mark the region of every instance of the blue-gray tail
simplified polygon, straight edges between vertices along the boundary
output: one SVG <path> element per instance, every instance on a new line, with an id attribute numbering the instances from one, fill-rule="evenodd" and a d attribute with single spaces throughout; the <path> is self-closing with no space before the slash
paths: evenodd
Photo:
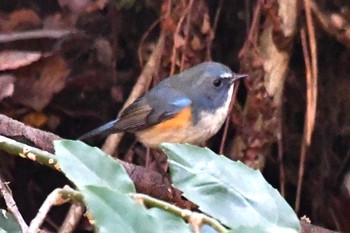
<path id="1" fill-rule="evenodd" d="M 106 135 L 112 133 L 113 133 L 114 130 L 113 127 L 118 120 L 118 119 L 109 122 L 93 130 L 79 137 L 78 140 L 82 140 L 88 138 L 98 135 L 102 134 Z"/>

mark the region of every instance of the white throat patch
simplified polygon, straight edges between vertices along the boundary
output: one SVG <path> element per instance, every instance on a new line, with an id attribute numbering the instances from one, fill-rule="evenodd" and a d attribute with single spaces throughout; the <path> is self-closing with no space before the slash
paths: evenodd
<path id="1" fill-rule="evenodd" d="M 221 107 L 217 109 L 215 113 L 210 111 L 206 112 L 202 112 L 202 115 L 200 119 L 202 119 L 196 124 L 199 124 L 198 129 L 202 129 L 202 134 L 204 137 L 204 140 L 203 139 L 203 138 L 199 139 L 204 141 L 205 140 L 208 139 L 208 135 L 212 136 L 213 135 L 217 133 L 217 132 L 221 127 L 225 120 L 226 119 L 233 92 L 234 85 L 231 85 L 230 90 L 229 88 L 228 96 L 226 101 Z"/>

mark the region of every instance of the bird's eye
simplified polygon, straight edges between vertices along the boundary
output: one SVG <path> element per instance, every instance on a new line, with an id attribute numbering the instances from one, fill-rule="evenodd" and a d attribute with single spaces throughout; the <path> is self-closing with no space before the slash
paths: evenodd
<path id="1" fill-rule="evenodd" d="M 217 88 L 221 87 L 223 83 L 222 79 L 221 78 L 217 78 L 219 79 L 215 79 L 213 82 L 213 85 Z"/>

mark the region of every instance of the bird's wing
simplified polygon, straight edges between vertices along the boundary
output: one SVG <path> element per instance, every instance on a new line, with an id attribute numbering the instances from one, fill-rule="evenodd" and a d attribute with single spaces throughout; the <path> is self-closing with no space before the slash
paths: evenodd
<path id="1" fill-rule="evenodd" d="M 145 96 L 138 99 L 132 104 L 127 108 L 126 108 L 117 121 L 114 126 L 114 131 L 136 131 L 148 128 L 172 117 L 181 112 L 182 110 L 191 105 L 191 101 L 189 98 L 170 89 L 162 88 L 160 91 L 152 92 Z"/>
<path id="2" fill-rule="evenodd" d="M 107 123 L 85 134 L 77 139 L 81 140 L 101 134 L 105 135 L 125 131 L 136 131 L 148 128 L 161 122 L 166 120 L 179 113 L 191 104 L 191 100 L 184 95 L 177 92 L 170 88 L 164 87 L 156 91 L 150 92 L 144 96 L 138 99 L 123 111 L 120 117 L 116 120 Z"/>

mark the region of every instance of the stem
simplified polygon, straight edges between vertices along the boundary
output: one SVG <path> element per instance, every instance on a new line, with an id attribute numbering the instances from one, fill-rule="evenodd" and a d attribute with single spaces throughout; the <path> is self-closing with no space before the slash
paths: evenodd
<path id="1" fill-rule="evenodd" d="M 51 192 L 47 197 L 42 205 L 38 211 L 37 215 L 35 217 L 31 222 L 27 232 L 25 233 L 35 233 L 39 232 L 39 228 L 44 221 L 45 218 L 47 217 L 48 213 L 53 206 L 61 205 L 67 202 L 72 201 L 77 201 L 82 202 L 82 195 L 77 191 L 76 191 L 68 186 L 63 187 L 65 188 L 58 188 Z"/>
<path id="2" fill-rule="evenodd" d="M 6 151 L 7 153 L 19 156 L 23 158 L 26 158 L 39 163 L 55 169 L 59 171 L 59 167 L 56 159 L 54 155 L 48 152 L 39 149 L 34 147 L 29 146 L 23 143 L 21 143 L 3 136 L 0 136 L 0 150 Z"/>
<path id="3" fill-rule="evenodd" d="M 141 200 L 146 206 L 151 207 L 155 207 L 161 209 L 177 216 L 193 224 L 198 224 L 198 223 L 202 224 L 204 223 L 209 225 L 214 228 L 217 232 L 221 233 L 225 233 L 229 232 L 228 229 L 227 229 L 216 220 L 207 216 L 206 215 L 191 211 L 187 209 L 182 209 L 176 206 L 149 196 L 144 194 L 141 194 L 135 193 L 133 194 L 129 194 L 131 197 L 137 201 Z"/>

